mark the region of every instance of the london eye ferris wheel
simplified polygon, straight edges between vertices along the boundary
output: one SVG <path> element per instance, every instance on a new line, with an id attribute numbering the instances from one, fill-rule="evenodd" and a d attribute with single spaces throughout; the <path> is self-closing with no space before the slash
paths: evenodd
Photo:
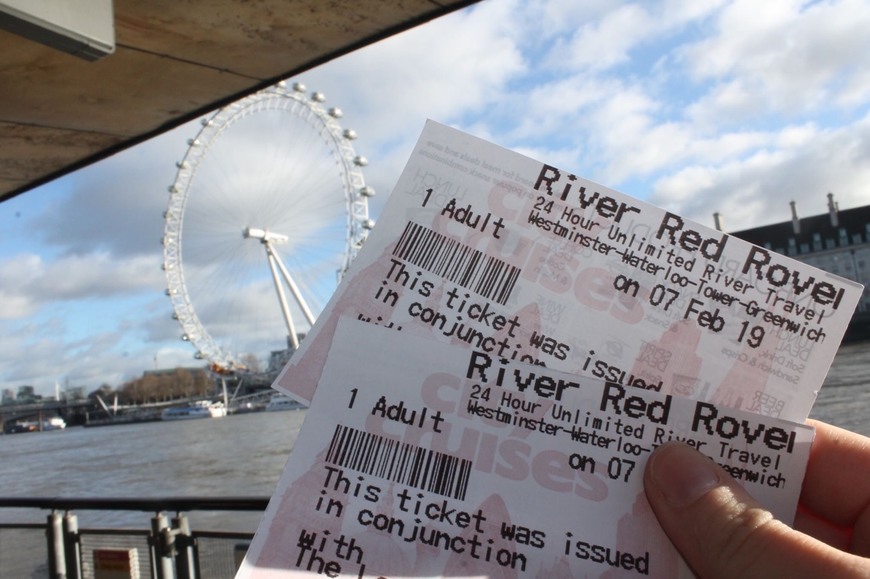
<path id="1" fill-rule="evenodd" d="M 251 370 L 252 362 L 273 351 L 298 347 L 298 336 L 307 330 L 355 256 L 372 226 L 367 200 L 375 192 L 364 183 L 362 168 L 368 162 L 353 150 L 354 131 L 340 128 L 341 109 L 324 107 L 325 96 L 317 91 L 307 96 L 305 86 L 297 83 L 289 89 L 282 83 L 228 105 L 204 120 L 198 134 L 190 140 L 170 191 L 163 236 L 165 273 L 174 316 L 182 326 L 182 338 L 195 345 L 195 356 L 208 361 L 213 369 L 223 373 Z"/>

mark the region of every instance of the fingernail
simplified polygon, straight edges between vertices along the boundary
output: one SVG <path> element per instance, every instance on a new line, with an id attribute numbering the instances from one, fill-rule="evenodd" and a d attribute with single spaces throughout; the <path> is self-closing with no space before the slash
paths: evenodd
<path id="1" fill-rule="evenodd" d="M 685 506 L 694 502 L 720 483 L 719 475 L 711 460 L 687 445 L 680 443 L 671 443 L 660 446 L 653 454 L 650 459 L 650 474 L 653 482 L 667 501 L 676 506 Z"/>

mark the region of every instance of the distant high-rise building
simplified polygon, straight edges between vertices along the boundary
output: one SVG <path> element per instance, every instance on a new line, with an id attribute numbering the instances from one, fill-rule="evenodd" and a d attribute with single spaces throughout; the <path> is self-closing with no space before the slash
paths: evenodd
<path id="1" fill-rule="evenodd" d="M 36 400 L 39 397 L 36 395 L 34 387 L 30 385 L 23 385 L 18 387 L 18 390 L 16 398 L 18 402 L 28 402 Z"/>

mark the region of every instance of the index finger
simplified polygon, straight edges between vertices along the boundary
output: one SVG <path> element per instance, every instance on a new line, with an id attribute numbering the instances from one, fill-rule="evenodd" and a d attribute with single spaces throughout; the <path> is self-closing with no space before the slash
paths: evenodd
<path id="1" fill-rule="evenodd" d="M 808 424 L 815 427 L 816 431 L 804 479 L 800 500 L 800 504 L 831 522 L 844 527 L 853 527 L 858 519 L 870 506 L 870 438 L 815 420 L 807 420 Z"/>

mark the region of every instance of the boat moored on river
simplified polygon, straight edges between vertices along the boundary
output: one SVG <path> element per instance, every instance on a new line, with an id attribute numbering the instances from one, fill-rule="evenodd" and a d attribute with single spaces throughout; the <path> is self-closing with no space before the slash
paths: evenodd
<path id="1" fill-rule="evenodd" d="M 60 417 L 51 417 L 42 421 L 42 430 L 46 431 L 49 430 L 58 430 L 65 429 L 67 425 L 64 419 Z"/>
<path id="2" fill-rule="evenodd" d="M 274 394 L 264 409 L 267 411 L 296 410 L 305 409 L 304 405 L 289 396 L 281 394 Z"/>
<path id="3" fill-rule="evenodd" d="M 2 432 L 5 434 L 58 430 L 65 429 L 67 425 L 65 421 L 62 417 L 57 416 L 40 420 L 32 420 L 14 421 L 3 428 Z"/>
<path id="4" fill-rule="evenodd" d="M 180 420 L 206 418 L 215 418 L 227 416 L 227 408 L 222 402 L 197 401 L 184 406 L 171 407 L 164 410 L 161 415 L 161 420 Z"/>

